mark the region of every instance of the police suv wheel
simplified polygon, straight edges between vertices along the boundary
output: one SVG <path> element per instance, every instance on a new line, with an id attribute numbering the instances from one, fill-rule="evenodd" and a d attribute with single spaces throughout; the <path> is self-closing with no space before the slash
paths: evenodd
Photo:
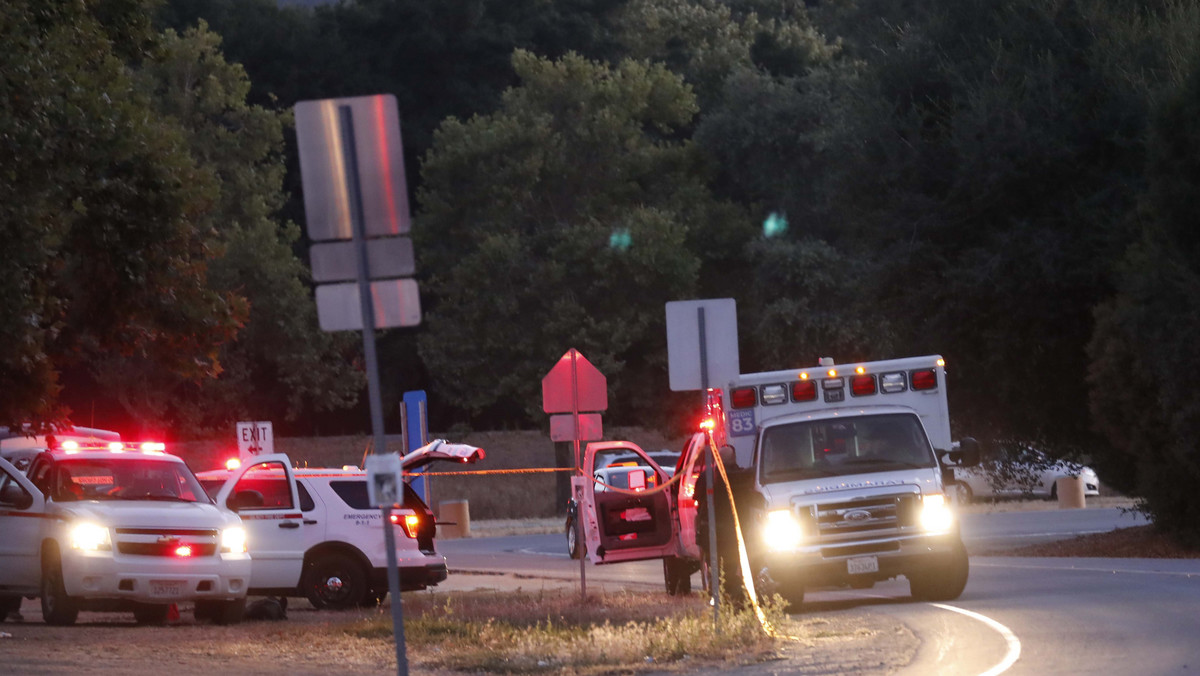
<path id="1" fill-rule="evenodd" d="M 315 608 L 344 609 L 352 608 L 360 605 L 367 592 L 366 574 L 359 562 L 350 556 L 340 552 L 331 552 L 318 556 L 306 569 L 302 582 L 302 587 L 309 601 Z"/>
<path id="2" fill-rule="evenodd" d="M 43 555 L 43 566 L 40 595 L 43 618 L 47 624 L 62 626 L 73 625 L 76 621 L 79 611 L 79 603 L 77 599 L 68 596 L 65 590 L 60 557 L 58 551 L 52 547 L 46 549 Z"/>

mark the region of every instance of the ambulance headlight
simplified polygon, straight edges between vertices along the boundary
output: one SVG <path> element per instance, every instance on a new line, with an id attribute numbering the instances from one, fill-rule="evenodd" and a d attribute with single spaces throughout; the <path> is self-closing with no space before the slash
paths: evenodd
<path id="1" fill-rule="evenodd" d="M 69 540 L 72 548 L 86 551 L 111 550 L 111 542 L 108 528 L 97 524 L 84 522 L 73 525 L 69 532 Z"/>
<path id="2" fill-rule="evenodd" d="M 221 548 L 222 552 L 239 554 L 247 552 L 247 542 L 246 531 L 241 527 L 231 527 L 223 530 L 221 534 Z"/>
<path id="3" fill-rule="evenodd" d="M 802 526 L 792 510 L 786 509 L 768 511 L 763 535 L 766 546 L 771 549 L 777 551 L 792 550 L 798 548 L 803 540 L 803 531 Z"/>
<path id="4" fill-rule="evenodd" d="M 923 497 L 920 518 L 921 525 L 924 530 L 935 533 L 949 531 L 954 525 L 954 514 L 943 494 L 931 494 Z"/>

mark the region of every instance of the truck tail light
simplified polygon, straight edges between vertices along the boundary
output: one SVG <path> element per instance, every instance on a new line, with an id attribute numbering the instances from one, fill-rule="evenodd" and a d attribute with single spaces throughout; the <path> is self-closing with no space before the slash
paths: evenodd
<path id="1" fill-rule="evenodd" d="M 193 548 L 189 545 L 179 545 L 174 551 L 175 556 L 180 557 L 191 557 L 193 554 Z"/>
<path id="2" fill-rule="evenodd" d="M 927 390 L 936 389 L 937 385 L 937 378 L 934 369 L 925 369 L 911 372 L 910 376 L 911 382 L 911 388 L 914 390 Z"/>
<path id="3" fill-rule="evenodd" d="M 876 393 L 876 382 L 874 376 L 870 375 L 856 375 L 851 378 L 851 391 L 853 396 L 861 396 L 872 395 Z"/>
<path id="4" fill-rule="evenodd" d="M 420 517 L 414 514 L 405 515 L 393 514 L 390 517 L 392 524 L 400 526 L 406 536 L 412 539 L 417 539 L 420 524 Z"/>
<path id="5" fill-rule="evenodd" d="M 812 380 L 802 380 L 792 384 L 792 398 L 793 402 L 811 401 L 816 399 L 817 395 L 817 391 L 816 382 Z"/>
<path id="6" fill-rule="evenodd" d="M 732 390 L 731 397 L 732 407 L 736 409 L 751 408 L 755 406 L 757 402 L 756 388 L 750 387 L 745 388 L 739 388 Z"/>

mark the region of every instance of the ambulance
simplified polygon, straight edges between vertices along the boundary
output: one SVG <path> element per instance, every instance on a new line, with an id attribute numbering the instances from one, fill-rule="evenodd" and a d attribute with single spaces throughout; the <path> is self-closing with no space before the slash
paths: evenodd
<path id="1" fill-rule="evenodd" d="M 690 591 L 690 576 L 705 561 L 701 477 L 708 448 L 717 448 L 737 490 L 734 497 L 758 593 L 778 593 L 793 605 L 800 604 L 807 588 L 831 586 L 871 587 L 878 581 L 902 576 L 908 580 L 913 597 L 922 600 L 949 600 L 959 597 L 967 581 L 969 564 L 947 488 L 954 468 L 978 464 L 978 445 L 969 438 L 952 447 L 944 361 L 937 355 L 839 365 L 827 358 L 814 367 L 739 375 L 731 384 L 708 392 L 708 430 L 690 437 L 667 488 L 637 492 L 595 491 L 591 484 L 583 486 L 584 533 L 589 557 L 597 564 L 662 557 L 667 590 L 675 594 Z M 647 486 L 666 486 L 670 474 L 646 457 Z M 603 446 L 589 444 L 585 467 L 602 462 Z"/>

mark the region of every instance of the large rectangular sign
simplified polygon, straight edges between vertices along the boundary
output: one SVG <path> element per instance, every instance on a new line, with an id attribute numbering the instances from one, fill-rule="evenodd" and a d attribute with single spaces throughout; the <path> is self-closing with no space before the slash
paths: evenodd
<path id="1" fill-rule="evenodd" d="M 703 390 L 705 381 L 708 387 L 725 387 L 739 375 L 738 335 L 735 300 L 728 298 L 666 302 L 666 315 L 670 389 L 674 391 Z"/>
<path id="2" fill-rule="evenodd" d="M 406 234 L 411 228 L 397 102 L 391 94 L 298 102 L 294 107 L 307 231 L 311 241 L 352 239 L 351 204 L 352 196 L 347 181 L 347 171 L 357 170 L 362 202 L 362 220 L 367 238 Z M 340 110 L 348 107 L 353 123 L 353 154 L 345 145 Z M 356 166 L 349 166 L 350 156 L 357 156 Z"/>

